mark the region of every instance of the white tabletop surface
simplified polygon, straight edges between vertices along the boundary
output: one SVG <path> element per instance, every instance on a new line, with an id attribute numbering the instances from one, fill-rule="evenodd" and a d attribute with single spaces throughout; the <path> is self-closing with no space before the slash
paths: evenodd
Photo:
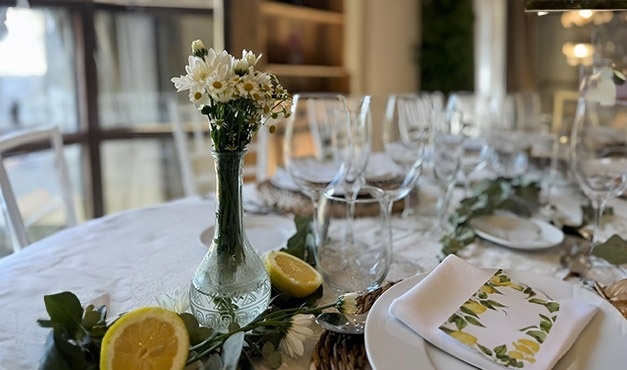
<path id="1" fill-rule="evenodd" d="M 42 296 L 67 291 L 75 293 L 84 305 L 103 294 L 108 294 L 109 318 L 139 306 L 155 305 L 155 297 L 179 287 L 186 287 L 206 250 L 199 242 L 199 235 L 214 223 L 214 204 L 212 200 L 195 197 L 141 209 L 128 211 L 93 220 L 63 231 L 33 244 L 19 252 L 0 259 L 0 369 L 36 369 L 44 350 L 44 345 L 49 329 L 40 328 L 35 320 L 47 317 Z M 478 266 L 521 269 L 555 276 L 561 251 L 559 247 L 533 252 L 511 250 L 484 242 L 477 242 L 466 248 L 460 255 Z M 394 251 L 399 256 L 406 257 L 416 263 L 416 273 L 429 271 L 439 263 L 440 244 L 425 237 L 424 233 L 411 231 L 408 223 L 397 219 L 394 223 Z M 283 246 L 276 245 L 277 235 L 285 242 L 294 230 L 292 215 L 246 215 L 248 221 L 263 219 L 271 236 L 265 239 L 262 232 L 248 238 L 260 253 Z M 618 215 L 615 229 L 607 231 L 627 236 L 627 202 L 617 199 L 613 204 Z M 392 280 L 405 277 L 393 265 L 388 277 Z M 308 357 L 297 361 L 307 369 Z"/>

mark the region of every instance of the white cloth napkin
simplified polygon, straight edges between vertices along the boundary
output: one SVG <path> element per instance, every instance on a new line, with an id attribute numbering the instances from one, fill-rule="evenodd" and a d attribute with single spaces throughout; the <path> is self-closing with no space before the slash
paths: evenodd
<path id="1" fill-rule="evenodd" d="M 476 349 L 463 344 L 438 328 L 491 278 L 498 269 L 486 269 L 478 268 L 451 254 L 426 277 L 413 288 L 393 301 L 390 307 L 391 314 L 429 342 L 450 354 L 466 362 L 483 369 L 502 369 L 506 367 L 483 355 Z M 524 369 L 551 369 L 572 345 L 597 310 L 595 305 L 570 299 L 556 301 L 560 304 L 556 320 L 546 338 L 535 355 L 535 363 L 524 361 Z M 501 327 L 492 328 L 497 336 Z M 513 343 L 503 343 L 512 347 Z M 492 331 L 490 324 L 485 326 Z"/>

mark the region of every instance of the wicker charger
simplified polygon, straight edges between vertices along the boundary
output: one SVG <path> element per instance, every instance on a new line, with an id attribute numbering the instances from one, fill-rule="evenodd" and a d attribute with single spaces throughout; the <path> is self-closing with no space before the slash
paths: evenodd
<path id="1" fill-rule="evenodd" d="M 304 194 L 298 191 L 282 188 L 275 185 L 269 180 L 265 180 L 257 185 L 257 192 L 267 205 L 272 207 L 280 212 L 304 215 L 311 215 L 313 212 L 313 206 L 311 200 Z M 393 213 L 402 212 L 404 204 L 402 200 L 395 202 L 392 211 Z"/>
<path id="2" fill-rule="evenodd" d="M 355 335 L 341 334 L 325 330 L 321 335 L 313 350 L 310 370 L 353 370 L 371 369 L 367 358 L 364 340 L 364 335 Z M 361 314 L 367 312 L 372 306 L 378 297 L 396 283 L 393 282 L 385 282 L 382 286 L 375 290 L 357 298 L 357 313 Z"/>

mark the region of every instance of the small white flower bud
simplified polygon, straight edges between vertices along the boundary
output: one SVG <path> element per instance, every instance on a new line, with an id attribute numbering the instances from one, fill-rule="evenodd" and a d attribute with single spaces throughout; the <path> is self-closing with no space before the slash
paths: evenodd
<path id="1" fill-rule="evenodd" d="M 198 39 L 192 42 L 192 54 L 196 54 L 203 51 L 204 50 L 206 50 L 206 48 L 203 42 L 199 39 Z"/>

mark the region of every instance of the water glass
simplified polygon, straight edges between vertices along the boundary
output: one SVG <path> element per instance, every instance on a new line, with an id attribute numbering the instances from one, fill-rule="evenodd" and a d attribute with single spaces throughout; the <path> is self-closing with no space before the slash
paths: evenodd
<path id="1" fill-rule="evenodd" d="M 335 193 L 331 191 L 325 192 L 320 202 L 318 213 L 320 233 L 316 256 L 316 267 L 323 277 L 326 286 L 340 293 L 351 292 L 366 292 L 377 288 L 384 280 L 389 270 L 392 258 L 390 220 L 386 202 L 381 191 L 372 187 L 365 186 L 352 204 L 354 208 L 354 218 L 350 218 L 348 210 L 351 205 L 344 195 Z"/>

